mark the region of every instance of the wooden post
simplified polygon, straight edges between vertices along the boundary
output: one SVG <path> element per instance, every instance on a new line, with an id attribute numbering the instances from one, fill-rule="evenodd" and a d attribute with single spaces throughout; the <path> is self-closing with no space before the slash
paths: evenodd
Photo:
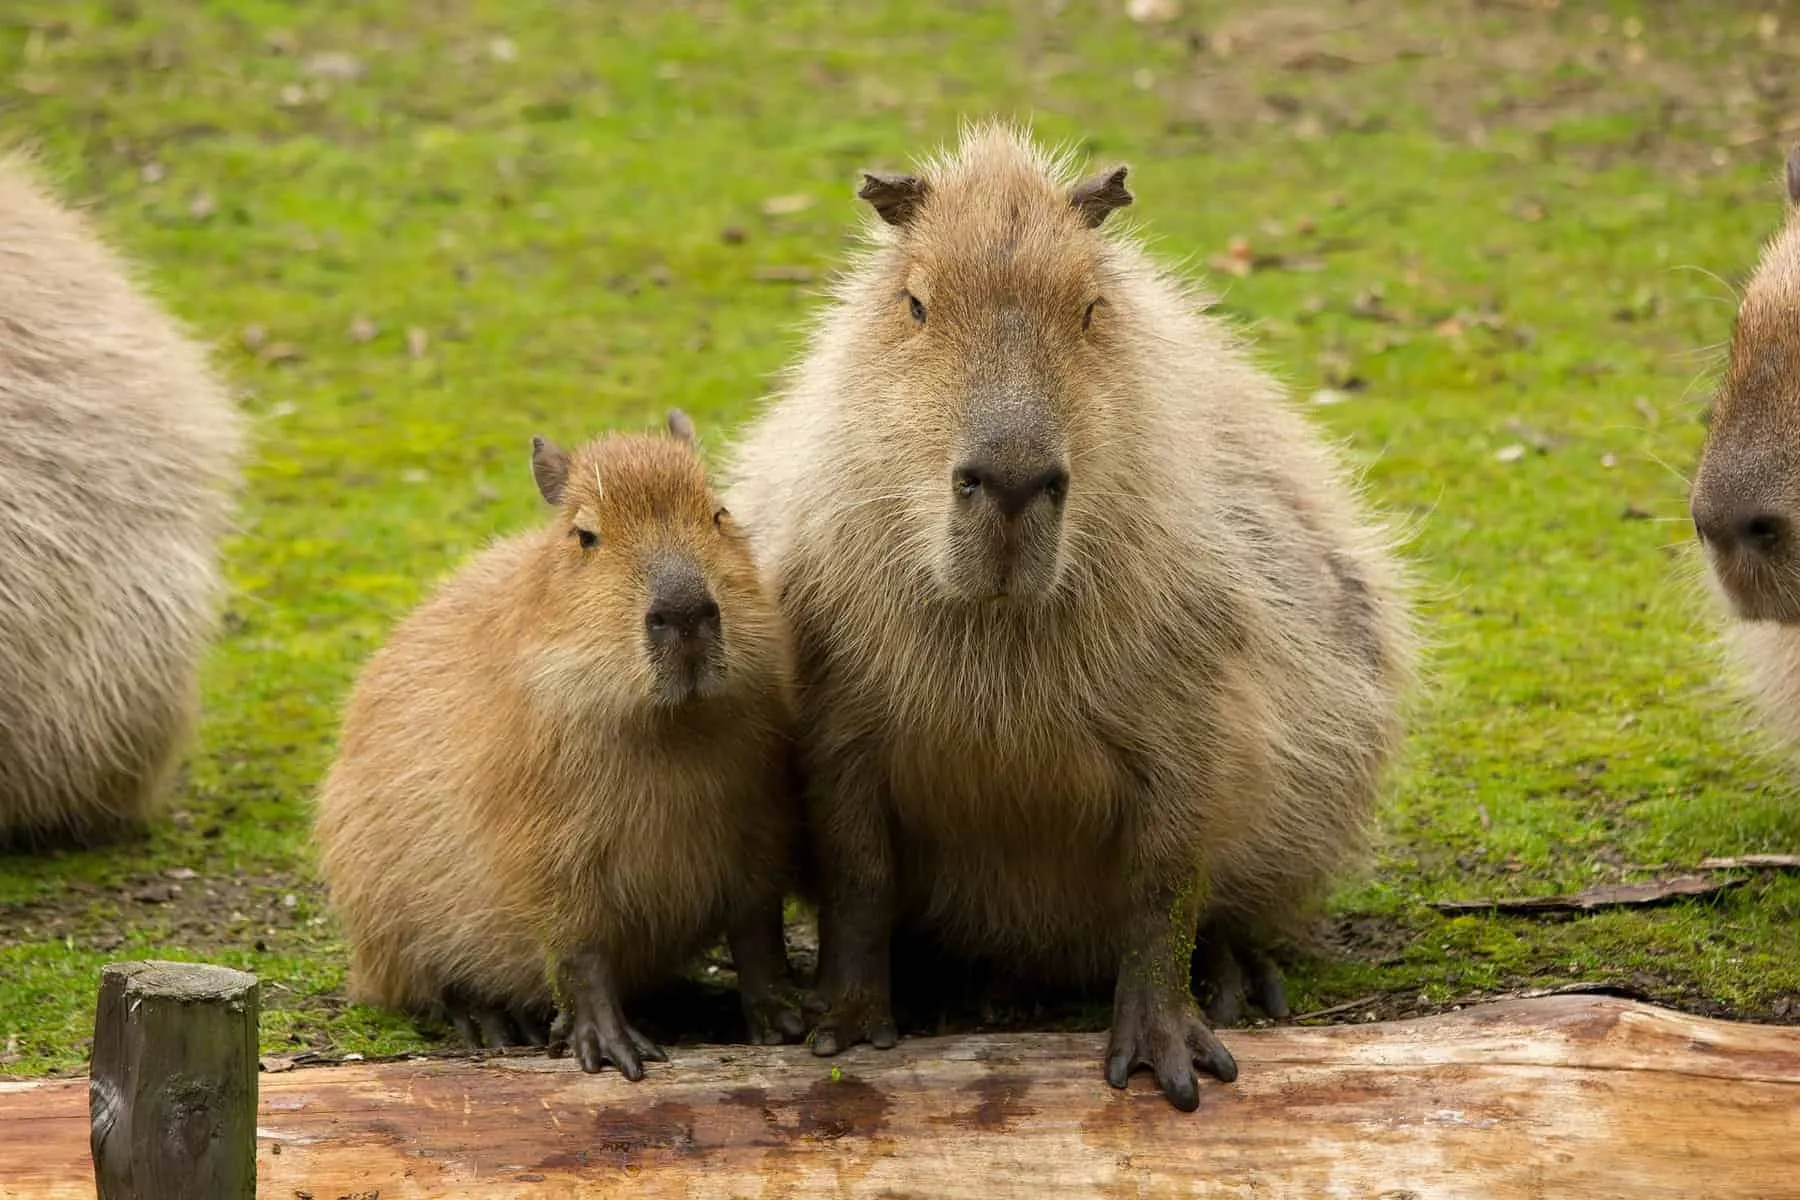
<path id="1" fill-rule="evenodd" d="M 90 1140 L 99 1200 L 178 1200 L 197 1197 L 253 1200 L 256 1180 L 255 1138 L 258 1091 L 258 983 L 254 975 L 216 966 L 156 961 L 106 965 L 101 974 L 89 1084 Z"/>

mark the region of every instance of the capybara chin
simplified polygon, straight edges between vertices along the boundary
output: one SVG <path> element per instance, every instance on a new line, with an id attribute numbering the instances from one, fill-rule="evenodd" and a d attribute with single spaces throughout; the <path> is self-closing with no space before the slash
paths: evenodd
<path id="1" fill-rule="evenodd" d="M 1692 487 L 1691 512 L 1713 586 L 1737 619 L 1727 638 L 1747 676 L 1751 693 L 1767 722 L 1785 739 L 1800 747 L 1800 147 L 1793 148 L 1786 163 L 1787 222 L 1766 247 L 1744 293 L 1732 334 L 1726 371 L 1712 398 L 1705 441 Z"/>
<path id="2" fill-rule="evenodd" d="M 135 283 L 131 268 L 105 245 L 83 218 L 59 204 L 23 157 L 0 153 L 0 845 L 96 841 L 140 826 L 168 790 L 196 717 L 198 665 L 215 626 L 219 581 L 216 548 L 229 523 L 242 439 L 240 419 L 197 344 Z"/>
<path id="3" fill-rule="evenodd" d="M 533 441 L 532 476 L 557 515 L 545 526 L 496 544 L 467 563 L 401 624 L 365 667 L 346 709 L 338 758 L 321 789 L 316 825 L 324 877 L 351 947 L 350 992 L 356 1000 L 453 1019 L 465 1036 L 494 1045 L 543 1040 L 554 1007 L 573 1020 L 569 1041 L 589 1072 L 608 1061 L 633 1080 L 660 1051 L 623 1016 L 630 995 L 670 974 L 722 928 L 728 936 L 753 1041 L 798 1037 L 803 1027 L 786 982 L 780 907 L 795 826 L 791 765 L 792 673 L 785 625 L 761 589 L 744 539 L 709 487 L 685 416 L 673 413 L 668 435 L 614 434 L 568 454 L 540 438 Z"/>
<path id="4" fill-rule="evenodd" d="M 892 1045 L 889 944 L 895 926 L 950 951 L 1050 977 L 1113 981 L 1116 995 L 1106 1075 L 1116 1085 L 1147 1064 L 1175 1105 L 1198 1105 L 1196 1065 L 1229 1080 L 1237 1068 L 1203 1020 L 1187 984 L 1198 930 L 1216 1018 L 1233 1017 L 1248 990 L 1279 1015 L 1282 981 L 1260 949 L 1299 920 L 1359 843 L 1396 741 L 1415 651 L 1402 573 L 1334 457 L 1200 300 L 1107 223 L 1131 199 L 1123 166 L 1080 179 L 1010 128 L 984 124 L 915 175 L 866 175 L 859 194 L 875 208 L 874 244 L 841 284 L 802 363 L 738 445 L 728 492 L 794 632 L 810 822 L 821 876 L 821 1054 L 862 1039 Z"/>

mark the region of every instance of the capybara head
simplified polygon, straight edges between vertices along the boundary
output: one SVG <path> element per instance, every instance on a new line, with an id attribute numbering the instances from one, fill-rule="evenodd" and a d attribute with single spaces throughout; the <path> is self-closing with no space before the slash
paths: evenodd
<path id="1" fill-rule="evenodd" d="M 779 621 L 762 590 L 745 540 L 708 484 L 688 418 L 678 411 L 669 414 L 667 435 L 616 434 L 566 452 L 539 436 L 532 440 L 532 472 L 542 497 L 560 510 L 546 549 L 552 555 L 540 618 L 555 658 L 574 648 L 574 671 L 549 670 L 558 681 L 668 708 L 716 698 L 740 682 L 759 687 L 771 665 L 763 660 Z"/>
<path id="2" fill-rule="evenodd" d="M 1078 506 L 1107 442 L 1106 419 L 1119 351 L 1109 293 L 1108 246 L 1098 229 L 1112 211 L 1131 202 L 1122 166 L 1077 183 L 1013 131 L 994 125 L 971 130 L 958 153 L 913 175 L 867 174 L 858 193 L 880 217 L 880 248 L 845 298 L 857 327 L 859 401 L 888 435 L 892 471 L 908 495 L 906 543 L 924 549 L 936 584 L 948 598 L 972 602 L 1043 597 L 1057 589 Z"/>
<path id="3" fill-rule="evenodd" d="M 1769 244 L 1746 290 L 1733 332 L 1727 369 L 1711 403 L 1707 435 L 1693 487 L 1691 515 L 1715 577 L 1741 618 L 1800 623 L 1800 147 L 1794 148 L 1786 164 L 1786 185 L 1790 209 L 1787 227 Z"/>

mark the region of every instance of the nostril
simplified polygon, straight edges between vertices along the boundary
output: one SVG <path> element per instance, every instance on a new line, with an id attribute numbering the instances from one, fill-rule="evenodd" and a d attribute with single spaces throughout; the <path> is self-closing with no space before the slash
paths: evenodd
<path id="1" fill-rule="evenodd" d="M 1042 486 L 1043 493 L 1054 502 L 1060 502 L 1066 494 L 1068 483 L 1068 475 L 1066 471 L 1056 469 L 1045 480 Z"/>
<path id="2" fill-rule="evenodd" d="M 959 495 L 965 499 L 971 498 L 982 488 L 982 479 L 979 473 L 971 469 L 961 469 L 954 475 L 954 486 Z"/>
<path id="3" fill-rule="evenodd" d="M 696 625 L 702 626 L 709 625 L 716 626 L 720 619 L 720 609 L 715 601 L 709 600 L 700 605 L 696 613 Z"/>
<path id="4" fill-rule="evenodd" d="M 1743 541 L 1754 549 L 1765 552 L 1772 550 L 1786 539 L 1789 529 L 1788 522 L 1778 515 L 1765 513 L 1754 516 L 1744 522 L 1741 531 Z"/>
<path id="5" fill-rule="evenodd" d="M 664 613 L 659 610 L 652 610 L 645 617 L 647 627 L 653 632 L 661 631 L 667 628 L 668 621 Z"/>

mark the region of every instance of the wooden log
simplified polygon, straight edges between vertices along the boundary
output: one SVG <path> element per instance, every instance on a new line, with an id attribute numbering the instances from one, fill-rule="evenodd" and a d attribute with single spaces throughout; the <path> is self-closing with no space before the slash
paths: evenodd
<path id="1" fill-rule="evenodd" d="M 201 1196 L 223 1200 L 249 1200 L 256 1191 L 256 1152 L 258 984 L 254 976 L 227 968 L 189 963 L 138 962 L 107 965 L 101 972 L 89 1088 L 90 1149 L 99 1200 L 188 1200 Z"/>
<path id="2" fill-rule="evenodd" d="M 259 1194 L 284 1200 L 447 1196 L 485 1198 L 581 1195 L 761 1200 L 825 1196 L 1005 1200 L 1027 1197 L 1353 1197 L 1389 1200 L 1546 1198 L 1768 1200 L 1800 1196 L 1800 1029 L 1715 1022 L 1611 997 L 1569 995 L 1505 1002 L 1408 1022 L 1224 1033 L 1243 1070 L 1237 1084 L 1205 1086 L 1197 1114 L 1174 1112 L 1141 1076 L 1122 1094 L 1100 1081 L 1100 1035 L 1030 1034 L 909 1040 L 887 1053 L 861 1048 L 832 1061 L 812 1058 L 803 1048 L 682 1047 L 638 1085 L 540 1058 L 413 1061 L 288 1070 L 264 1079 L 259 1127 Z M 0 1196 L 20 1200 L 94 1196 L 78 1169 L 83 1128 L 77 1083 L 0 1083 Z"/>

